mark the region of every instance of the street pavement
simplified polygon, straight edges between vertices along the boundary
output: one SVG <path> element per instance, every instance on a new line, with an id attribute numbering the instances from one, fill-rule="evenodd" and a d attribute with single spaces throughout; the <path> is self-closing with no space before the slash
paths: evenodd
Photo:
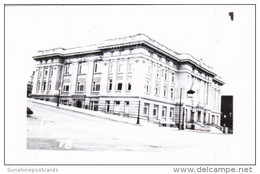
<path id="1" fill-rule="evenodd" d="M 164 154 L 172 161 L 179 162 L 188 161 L 193 164 L 198 163 L 214 163 L 233 162 L 245 160 L 251 156 L 246 157 L 247 154 L 242 154 L 237 150 L 244 149 L 250 150 L 238 139 L 231 135 L 219 134 L 202 133 L 186 131 L 179 131 L 175 129 L 167 127 L 160 127 L 156 124 L 148 123 L 144 120 L 141 120 L 141 125 L 137 125 L 133 122 L 122 121 L 122 119 L 114 115 L 107 115 L 107 117 L 113 117 L 116 119 L 105 119 L 105 114 L 101 117 L 90 114 L 82 113 L 68 110 L 53 106 L 43 104 L 28 100 L 28 106 L 33 110 L 34 114 L 27 118 L 27 150 L 51 150 L 99 152 L 148 152 Z M 234 157 L 241 154 L 246 158 Z M 238 144 L 240 148 L 236 148 Z M 98 112 L 92 111 L 97 114 Z"/>

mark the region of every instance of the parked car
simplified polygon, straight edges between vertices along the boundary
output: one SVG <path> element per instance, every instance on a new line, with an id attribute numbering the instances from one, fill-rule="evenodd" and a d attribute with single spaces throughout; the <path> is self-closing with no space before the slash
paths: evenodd
<path id="1" fill-rule="evenodd" d="M 29 115 L 33 114 L 33 112 L 28 106 L 27 108 L 27 115 Z"/>

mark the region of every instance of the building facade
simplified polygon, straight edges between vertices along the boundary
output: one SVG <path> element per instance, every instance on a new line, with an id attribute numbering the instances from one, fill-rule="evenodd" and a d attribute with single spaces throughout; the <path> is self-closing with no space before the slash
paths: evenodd
<path id="1" fill-rule="evenodd" d="M 37 63 L 33 83 L 32 97 L 43 100 L 57 102 L 59 96 L 61 104 L 70 105 L 77 107 L 132 117 L 139 117 L 154 122 L 165 121 L 186 127 L 193 125 L 213 125 L 220 126 L 220 104 L 221 86 L 225 83 L 213 72 L 212 68 L 188 54 L 180 54 L 168 48 L 147 36 L 143 34 L 137 34 L 137 35 L 114 39 L 106 40 L 102 43 L 81 47 L 67 49 L 59 48 L 38 51 L 33 58 Z M 190 89 L 195 92 L 191 98 L 186 92 Z"/>

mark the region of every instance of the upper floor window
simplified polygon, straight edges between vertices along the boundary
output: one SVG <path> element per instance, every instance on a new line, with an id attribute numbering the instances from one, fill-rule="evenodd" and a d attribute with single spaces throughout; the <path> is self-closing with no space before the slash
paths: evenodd
<path id="1" fill-rule="evenodd" d="M 42 90 L 45 91 L 46 87 L 46 81 L 44 81 L 42 85 Z"/>
<path id="2" fill-rule="evenodd" d="M 132 63 L 129 63 L 128 66 L 128 72 L 132 72 Z"/>
<path id="3" fill-rule="evenodd" d="M 96 81 L 93 82 L 92 91 L 100 91 L 100 82 Z"/>
<path id="4" fill-rule="evenodd" d="M 53 67 L 50 67 L 49 73 L 51 74 L 48 76 L 52 77 L 53 75 Z"/>
<path id="5" fill-rule="evenodd" d="M 50 80 L 48 86 L 47 90 L 50 91 L 51 89 L 51 87 L 52 85 Z"/>
<path id="6" fill-rule="evenodd" d="M 175 82 L 175 75 L 176 74 L 172 73 L 171 78 L 172 82 Z"/>
<path id="7" fill-rule="evenodd" d="M 65 74 L 69 74 L 69 71 L 70 65 L 69 64 L 65 65 L 64 75 Z"/>
<path id="8" fill-rule="evenodd" d="M 145 85 L 145 92 L 148 93 L 150 92 L 150 87 L 149 80 L 146 80 Z"/>
<path id="9" fill-rule="evenodd" d="M 41 78 L 42 71 L 40 69 L 39 72 L 39 78 Z"/>
<path id="10" fill-rule="evenodd" d="M 95 73 L 98 72 L 98 65 L 96 61 L 94 64 L 94 71 Z"/>
<path id="11" fill-rule="evenodd" d="M 69 92 L 69 84 L 64 84 L 63 87 L 63 91 L 65 92 Z"/>
<path id="12" fill-rule="evenodd" d="M 159 77 L 160 71 L 159 67 L 157 67 L 156 72 L 156 77 Z"/>
<path id="13" fill-rule="evenodd" d="M 113 64 L 110 64 L 109 71 L 109 73 L 112 73 L 113 71 Z"/>
<path id="14" fill-rule="evenodd" d="M 112 79 L 109 79 L 108 88 L 109 91 L 113 90 L 112 89 Z"/>
<path id="15" fill-rule="evenodd" d="M 123 67 L 124 65 L 123 64 L 119 64 L 118 67 L 118 73 L 122 73 L 123 71 Z"/>
<path id="16" fill-rule="evenodd" d="M 159 84 L 157 83 L 155 83 L 155 95 L 159 95 Z"/>
<path id="17" fill-rule="evenodd" d="M 36 90 L 38 91 L 40 88 L 40 81 L 38 81 L 37 84 Z"/>
<path id="18" fill-rule="evenodd" d="M 123 83 L 121 82 L 120 81 L 117 85 L 117 90 L 120 91 L 122 90 Z"/>
<path id="19" fill-rule="evenodd" d="M 168 86 L 164 85 L 163 92 L 163 96 L 166 97 L 167 95 L 167 87 Z"/>
<path id="20" fill-rule="evenodd" d="M 44 70 L 44 77 L 46 77 L 48 73 L 48 69 L 46 67 Z"/>
<path id="21" fill-rule="evenodd" d="M 165 72 L 164 79 L 167 80 L 168 71 L 166 69 Z"/>
<path id="22" fill-rule="evenodd" d="M 131 90 L 132 86 L 131 82 L 128 82 L 127 89 L 129 92 Z"/>
<path id="23" fill-rule="evenodd" d="M 82 72 L 82 63 L 79 63 L 78 66 L 78 74 L 81 74 Z"/>
<path id="24" fill-rule="evenodd" d="M 172 87 L 170 91 L 171 92 L 170 96 L 171 94 L 171 98 L 174 98 L 174 89 Z"/>
<path id="25" fill-rule="evenodd" d="M 84 91 L 85 84 L 82 82 L 78 81 L 77 86 L 77 91 L 81 91 L 80 92 Z"/>

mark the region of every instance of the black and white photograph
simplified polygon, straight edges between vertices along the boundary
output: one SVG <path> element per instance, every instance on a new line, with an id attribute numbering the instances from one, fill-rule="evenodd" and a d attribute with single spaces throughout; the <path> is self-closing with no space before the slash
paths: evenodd
<path id="1" fill-rule="evenodd" d="M 197 165 L 256 165 L 256 5 L 251 4 L 50 4 L 4 4 L 5 96 L 5 133 L 4 158 L 5 164 L 24 165 Z M 249 167 L 236 172 L 244 173 Z"/>

